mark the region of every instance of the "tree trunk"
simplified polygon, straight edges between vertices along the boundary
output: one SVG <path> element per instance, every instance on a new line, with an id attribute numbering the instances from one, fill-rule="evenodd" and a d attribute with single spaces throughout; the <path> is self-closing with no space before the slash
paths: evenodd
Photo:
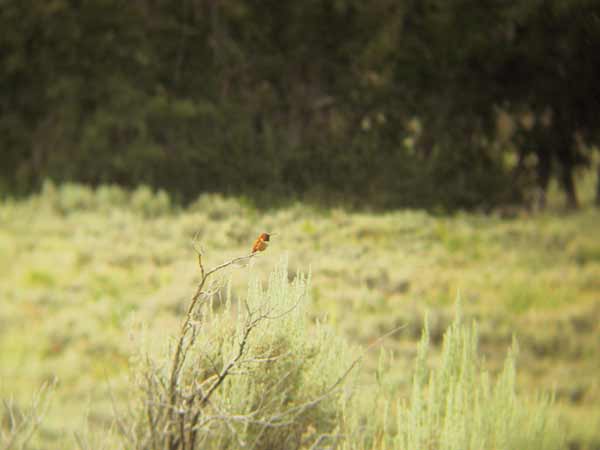
<path id="1" fill-rule="evenodd" d="M 538 160 L 538 165 L 537 169 L 538 173 L 538 184 L 539 192 L 536 201 L 536 208 L 540 210 L 544 210 L 546 206 L 546 199 L 547 189 L 549 184 L 551 172 L 552 155 L 551 152 L 544 148 L 538 148 L 537 152 Z"/>
<path id="2" fill-rule="evenodd" d="M 595 205 L 600 208 L 600 161 L 597 165 L 597 173 L 596 190 Z"/>
<path id="3" fill-rule="evenodd" d="M 566 201 L 566 205 L 568 209 L 577 209 L 579 205 L 577 197 L 576 189 L 573 177 L 573 171 L 566 166 L 563 166 L 563 184 L 567 198 Z"/>
<path id="4" fill-rule="evenodd" d="M 556 139 L 556 154 L 560 164 L 561 176 L 562 185 L 566 195 L 566 207 L 569 209 L 578 209 L 578 202 L 576 188 L 573 176 L 576 162 L 575 153 L 574 130 L 567 124 L 557 123 L 555 131 L 557 132 Z"/>

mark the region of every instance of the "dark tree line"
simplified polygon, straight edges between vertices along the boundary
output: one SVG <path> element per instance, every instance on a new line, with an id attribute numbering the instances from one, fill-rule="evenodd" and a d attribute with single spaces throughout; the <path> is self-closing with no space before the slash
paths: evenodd
<path id="1" fill-rule="evenodd" d="M 0 191 L 25 192 L 36 188 L 45 177 L 94 183 L 113 182 L 125 185 L 144 183 L 167 189 L 184 200 L 206 190 L 272 196 L 302 195 L 349 199 L 367 199 L 376 206 L 485 207 L 520 199 L 536 183 L 544 190 L 554 173 L 561 181 L 572 207 L 578 205 L 573 176 L 577 166 L 589 165 L 598 139 L 600 103 L 600 2 L 588 0 L 372 0 L 308 0 L 300 2 L 229 0 L 2 0 L 0 6 Z M 517 126 L 504 140 L 499 137 L 498 116 L 510 116 L 516 125 L 523 116 L 531 117 L 529 126 Z M 517 164 L 506 163 L 515 154 Z"/>

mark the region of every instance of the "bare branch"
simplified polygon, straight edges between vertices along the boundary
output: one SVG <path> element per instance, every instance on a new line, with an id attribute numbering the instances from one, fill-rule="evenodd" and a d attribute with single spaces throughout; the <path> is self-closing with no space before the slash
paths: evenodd
<path id="1" fill-rule="evenodd" d="M 15 415 L 15 407 L 3 399 L 3 403 L 10 421 L 9 435 L 3 447 L 6 450 L 13 448 L 19 438 L 20 439 L 22 448 L 26 448 L 29 442 L 39 427 L 49 408 L 49 401 L 47 397 L 49 393 L 56 385 L 57 381 L 53 380 L 45 382 L 33 398 L 30 406 L 28 412 L 24 413 L 19 412 L 19 419 Z"/>
<path id="2" fill-rule="evenodd" d="M 297 307 L 300 303 L 304 297 L 305 296 L 301 294 L 293 305 L 289 308 L 278 314 L 273 316 L 267 315 L 264 316 L 265 319 L 271 320 L 275 320 L 280 318 L 288 314 L 297 308 Z"/>
<path id="3" fill-rule="evenodd" d="M 198 232 L 193 239 L 193 246 L 198 256 L 198 261 L 201 272 L 201 280 L 197 287 L 196 292 L 191 299 L 188 308 L 186 317 L 183 322 L 181 327 L 175 352 L 173 357 L 169 380 L 169 412 L 170 423 L 174 419 L 173 414 L 176 403 L 176 389 L 179 379 L 179 374 L 185 360 L 187 353 L 195 338 L 195 329 L 193 332 L 193 339 L 190 340 L 188 346 L 184 345 L 191 326 L 193 328 L 192 322 L 195 309 L 200 298 L 208 295 L 204 291 L 204 287 L 208 279 L 211 275 L 228 267 L 243 261 L 247 261 L 258 254 L 255 253 L 233 259 L 225 262 L 207 271 L 205 271 L 202 259 L 202 250 L 197 243 Z M 208 391 L 208 398 L 201 403 L 204 404 L 228 374 L 230 366 L 224 375 L 213 388 Z M 165 444 L 165 449 L 169 449 L 173 446 L 170 434 Z M 245 343 L 241 348 L 242 354 Z"/>
<path id="4" fill-rule="evenodd" d="M 247 324 L 244 331 L 244 334 L 238 348 L 238 352 L 230 362 L 223 368 L 216 381 L 213 383 L 204 396 L 201 401 L 201 405 L 204 405 L 210 398 L 215 391 L 221 384 L 229 374 L 230 371 L 240 359 L 242 357 L 250 335 L 253 329 L 257 326 L 259 322 L 257 319 L 248 323 Z"/>
<path id="5" fill-rule="evenodd" d="M 326 433 L 318 436 L 318 437 L 308 450 L 314 450 L 318 449 L 320 444 L 327 439 L 331 439 L 335 442 L 337 442 L 340 438 L 345 436 L 338 434 L 326 434 Z"/>

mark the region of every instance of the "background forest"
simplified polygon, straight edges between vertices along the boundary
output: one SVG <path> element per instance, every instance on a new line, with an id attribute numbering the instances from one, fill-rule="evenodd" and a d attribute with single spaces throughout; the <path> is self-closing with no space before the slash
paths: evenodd
<path id="1" fill-rule="evenodd" d="M 0 7 L 0 135 L 2 192 L 26 192 L 39 187 L 43 179 L 135 186 L 142 183 L 167 190 L 185 202 L 206 191 L 243 194 L 259 203 L 292 196 L 383 207 L 487 207 L 530 199 L 533 184 L 545 189 L 552 174 L 561 179 L 571 207 L 577 205 L 573 171 L 594 161 L 600 118 L 600 4 L 592 0 L 477 1 L 457 0 L 311 0 L 299 2 L 224 0 L 47 0 L 3 0 Z"/>

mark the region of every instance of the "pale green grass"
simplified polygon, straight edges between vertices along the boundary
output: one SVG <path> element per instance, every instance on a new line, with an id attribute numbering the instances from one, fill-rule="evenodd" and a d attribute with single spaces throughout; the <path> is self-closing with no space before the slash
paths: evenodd
<path id="1" fill-rule="evenodd" d="M 300 204 L 268 212 L 257 211 L 246 203 L 213 195 L 203 196 L 184 212 L 171 206 L 165 194 L 155 195 L 142 188 L 131 195 L 116 188 L 102 188 L 95 192 L 75 185 L 58 189 L 48 184 L 43 194 L 22 202 L 5 201 L 0 207 L 0 397 L 10 395 L 24 403 L 43 382 L 56 375 L 58 383 L 50 411 L 41 431 L 42 447 L 67 448 L 75 446 L 74 432 L 85 427 L 100 435 L 110 424 L 112 415 L 109 391 L 118 399 L 127 395 L 129 361 L 140 324 L 156 345 L 167 345 L 199 277 L 190 239 L 198 232 L 209 266 L 248 252 L 253 239 L 263 230 L 278 232 L 268 250 L 253 261 L 253 272 L 264 278 L 284 254 L 289 256 L 290 277 L 299 269 L 312 272 L 313 302 L 310 312 L 312 319 L 325 318 L 353 344 L 366 345 L 393 327 L 406 323 L 408 328 L 385 344 L 404 368 L 412 366 L 425 312 L 429 309 L 433 356 L 439 348 L 440 338 L 452 318 L 451 307 L 459 291 L 466 317 L 476 317 L 480 325 L 481 348 L 492 371 L 499 370 L 514 333 L 521 343 L 519 379 L 526 388 L 557 390 L 557 404 L 577 439 L 590 448 L 600 442 L 600 435 L 585 427 L 578 411 L 586 411 L 586 423 L 598 423 L 600 357 L 597 352 L 600 330 L 597 319 L 600 309 L 600 212 L 589 207 L 565 216 L 555 212 L 512 219 L 472 214 L 437 217 L 419 211 L 401 211 L 382 214 L 353 213 L 342 210 L 322 211 Z M 247 270 L 233 269 L 233 296 L 246 291 Z M 399 369 L 389 376 L 399 388 L 410 385 L 410 372 Z M 365 374 L 373 373 L 378 361 L 368 359 Z"/>

